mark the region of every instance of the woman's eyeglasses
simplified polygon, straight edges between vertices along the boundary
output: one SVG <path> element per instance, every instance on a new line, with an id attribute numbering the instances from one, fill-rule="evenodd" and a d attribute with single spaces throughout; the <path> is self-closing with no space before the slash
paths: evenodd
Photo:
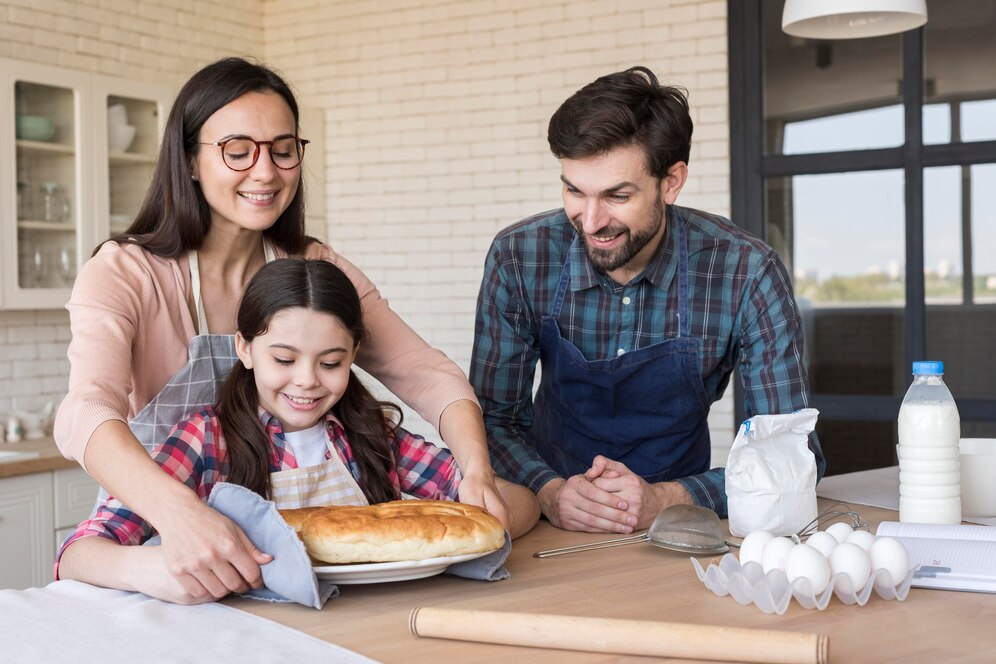
<path id="1" fill-rule="evenodd" d="M 240 172 L 249 170 L 256 164 L 260 154 L 261 146 L 267 146 L 272 163 L 278 168 L 284 170 L 289 170 L 297 167 L 303 159 L 305 147 L 310 141 L 294 136 L 275 139 L 271 141 L 256 141 L 250 138 L 238 137 L 210 143 L 202 142 L 198 144 L 217 146 L 221 148 L 224 163 L 231 170 Z"/>

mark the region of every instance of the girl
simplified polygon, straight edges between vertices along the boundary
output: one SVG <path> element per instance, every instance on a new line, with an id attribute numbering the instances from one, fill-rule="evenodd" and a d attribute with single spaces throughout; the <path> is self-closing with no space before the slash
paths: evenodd
<path id="1" fill-rule="evenodd" d="M 402 492 L 421 498 L 455 500 L 462 477 L 451 453 L 401 429 L 385 411 L 401 420 L 397 406 L 376 400 L 350 370 L 362 340 L 366 338 L 359 297 L 349 278 L 335 266 L 323 260 L 281 259 L 263 266 L 248 284 L 238 311 L 235 341 L 239 359 L 223 385 L 219 402 L 183 420 L 152 454 L 164 472 L 183 483 L 204 501 L 219 480 L 241 484 L 287 508 L 330 504 L 368 504 L 399 499 Z M 63 546 L 56 564 L 56 577 L 138 592 L 169 601 L 189 604 L 214 598 L 189 594 L 167 570 L 161 547 L 124 546 L 145 543 L 154 533 L 153 525 L 112 497 L 106 499 L 93 518 L 80 524 Z M 527 532 L 539 518 L 538 503 L 530 490 L 499 480 L 497 485 L 509 507 L 511 536 Z"/>
<path id="2" fill-rule="evenodd" d="M 290 255 L 326 260 L 339 266 L 358 290 L 370 338 L 359 350 L 356 362 L 436 427 L 458 461 L 464 477 L 458 490 L 462 501 L 483 506 L 504 521 L 505 507 L 494 483 L 480 408 L 461 368 L 427 344 L 393 312 L 367 277 L 328 246 L 305 236 L 301 166 L 307 142 L 299 133 L 297 103 L 286 82 L 272 70 L 239 58 L 227 58 L 200 69 L 179 91 L 166 123 L 156 171 L 141 210 L 126 233 L 103 244 L 79 272 L 69 304 L 71 328 L 69 390 L 58 411 L 54 435 L 63 454 L 80 462 L 101 485 L 148 520 L 160 534 L 167 568 L 191 595 L 220 597 L 261 583 L 260 565 L 268 561 L 232 522 L 205 506 L 192 491 L 163 475 L 148 454 L 184 416 L 218 401 L 218 387 L 237 359 L 234 346 L 236 307 L 245 284 L 266 261 Z"/>

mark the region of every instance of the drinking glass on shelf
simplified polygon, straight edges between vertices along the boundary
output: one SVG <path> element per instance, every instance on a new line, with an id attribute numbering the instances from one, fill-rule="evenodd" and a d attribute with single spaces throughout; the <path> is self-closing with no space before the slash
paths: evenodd
<path id="1" fill-rule="evenodd" d="M 75 278 L 76 274 L 75 256 L 71 247 L 61 247 L 59 251 L 57 267 L 59 276 L 64 285 L 70 285 Z"/>
<path id="2" fill-rule="evenodd" d="M 29 270 L 33 287 L 38 288 L 43 286 L 44 281 L 47 268 L 45 253 L 41 247 L 35 247 L 30 256 Z"/>
<path id="3" fill-rule="evenodd" d="M 25 182 L 17 181 L 16 198 L 16 211 L 17 219 L 21 220 L 30 218 L 28 210 L 28 198 L 29 194 L 28 190 L 28 186 Z"/>
<path id="4" fill-rule="evenodd" d="M 69 202 L 62 188 L 59 184 L 52 182 L 41 183 L 43 215 L 44 221 L 52 223 L 59 223 L 67 221 L 70 216 L 70 209 Z"/>

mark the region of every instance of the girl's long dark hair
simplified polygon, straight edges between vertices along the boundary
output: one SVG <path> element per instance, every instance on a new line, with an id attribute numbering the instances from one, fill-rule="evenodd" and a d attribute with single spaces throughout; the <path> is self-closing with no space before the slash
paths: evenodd
<path id="1" fill-rule="evenodd" d="M 356 344 L 366 337 L 358 294 L 351 281 L 338 267 L 324 260 L 285 258 L 268 263 L 257 272 L 247 285 L 238 310 L 237 325 L 239 333 L 248 342 L 265 333 L 273 316 L 281 310 L 299 307 L 336 316 L 349 331 Z M 396 464 L 389 440 L 401 418 L 400 409 L 393 404 L 376 400 L 351 370 L 349 380 L 343 395 L 331 410 L 343 425 L 361 474 L 360 486 L 369 501 L 375 503 L 399 499 L 398 494 L 388 475 Z M 259 399 L 253 371 L 238 362 L 223 384 L 217 410 L 227 445 L 226 475 L 227 481 L 245 486 L 266 498 L 271 498 L 270 477 L 271 445 L 258 416 Z"/>
<path id="2" fill-rule="evenodd" d="M 210 227 L 211 211 L 198 183 L 192 180 L 191 160 L 203 147 L 198 144 L 201 127 L 218 110 L 249 92 L 275 92 L 285 100 L 293 114 L 296 134 L 298 128 L 299 112 L 296 100 L 288 84 L 273 70 L 241 58 L 229 57 L 212 63 L 195 73 L 180 90 L 173 104 L 165 126 L 157 164 L 140 211 L 125 232 L 109 239 L 116 242 L 138 244 L 157 256 L 176 257 L 190 250 L 199 249 Z M 288 207 L 272 226 L 262 233 L 274 244 L 290 254 L 300 254 L 310 240 L 305 234 L 305 214 L 303 181 L 301 177 L 297 190 Z"/>

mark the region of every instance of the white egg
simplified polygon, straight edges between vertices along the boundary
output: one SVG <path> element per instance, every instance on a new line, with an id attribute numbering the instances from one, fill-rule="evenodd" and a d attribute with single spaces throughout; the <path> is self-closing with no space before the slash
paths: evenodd
<path id="1" fill-rule="evenodd" d="M 760 530 L 749 533 L 742 541 L 739 551 L 739 560 L 742 567 L 748 562 L 754 562 L 761 566 L 765 547 L 772 538 L 775 536 L 769 532 Z"/>
<path id="2" fill-rule="evenodd" d="M 842 543 L 833 550 L 829 559 L 830 568 L 834 577 L 840 574 L 846 575 L 850 580 L 854 590 L 859 591 L 867 583 L 871 570 L 871 562 L 868 553 L 858 545 L 853 543 Z"/>
<path id="3" fill-rule="evenodd" d="M 832 551 L 839 543 L 835 537 L 824 531 L 817 531 L 806 540 L 806 544 L 819 551 L 828 559 Z"/>
<path id="4" fill-rule="evenodd" d="M 839 543 L 844 543 L 849 535 L 853 532 L 853 528 L 847 524 L 842 522 L 838 522 L 833 524 L 826 529 L 826 532 L 833 536 Z"/>
<path id="5" fill-rule="evenodd" d="M 862 548 L 867 552 L 870 550 L 876 539 L 876 537 L 870 532 L 863 530 L 856 530 L 847 536 L 845 542 L 856 544 Z"/>
<path id="6" fill-rule="evenodd" d="M 763 552 L 762 561 L 762 568 L 765 574 L 772 570 L 777 569 L 784 570 L 786 559 L 790 551 L 796 544 L 791 540 L 785 537 L 773 537 L 766 545 Z"/>
<path id="7" fill-rule="evenodd" d="M 905 579 L 909 571 L 910 565 L 909 555 L 903 544 L 894 538 L 886 537 L 881 537 L 876 539 L 870 550 L 872 570 L 876 571 L 880 569 L 886 569 L 891 577 L 893 585 L 897 585 Z"/>
<path id="8" fill-rule="evenodd" d="M 790 550 L 786 559 L 785 571 L 789 582 L 793 583 L 796 579 L 803 578 L 807 580 L 813 594 L 818 595 L 824 591 L 829 583 L 831 576 L 830 568 L 826 557 L 818 550 L 807 544 L 800 544 Z"/>

